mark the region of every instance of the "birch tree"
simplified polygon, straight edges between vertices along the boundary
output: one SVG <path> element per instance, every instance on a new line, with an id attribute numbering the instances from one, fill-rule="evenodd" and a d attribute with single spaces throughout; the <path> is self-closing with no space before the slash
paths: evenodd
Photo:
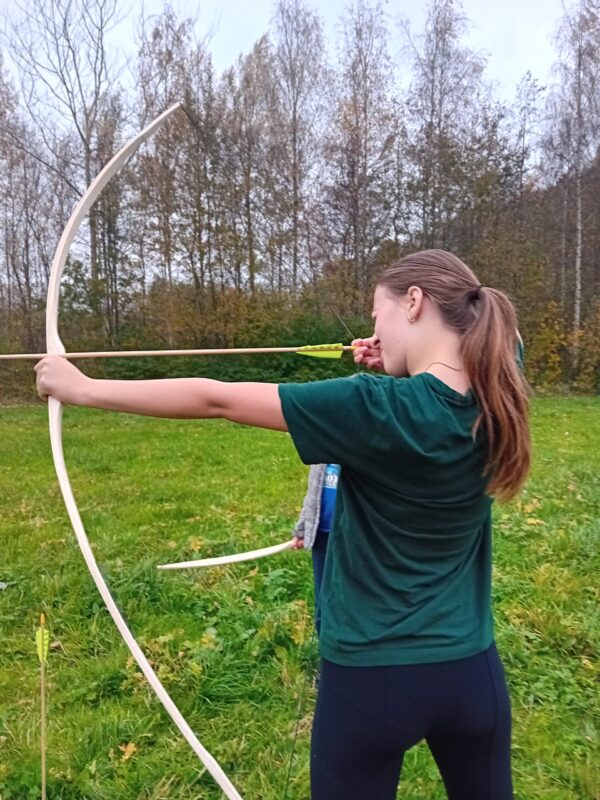
<path id="1" fill-rule="evenodd" d="M 600 144 L 600 26 L 600 3 L 596 0 L 582 0 L 571 9 L 566 11 L 559 26 L 557 37 L 559 56 L 555 69 L 559 82 L 551 93 L 548 103 L 550 129 L 546 145 L 554 163 L 558 162 L 565 188 L 565 225 L 568 218 L 568 205 L 572 204 L 574 246 L 572 256 L 572 329 L 576 334 L 581 328 L 586 224 L 584 205 L 587 188 L 586 179 Z M 562 278 L 562 292 L 566 294 L 566 281 Z"/>
<path id="2" fill-rule="evenodd" d="M 425 247 L 450 247 L 449 235 L 452 220 L 459 210 L 465 192 L 462 177 L 464 148 L 476 123 L 477 109 L 482 107 L 484 90 L 482 79 L 484 62 L 478 55 L 462 44 L 462 38 L 467 29 L 467 20 L 452 0 L 433 0 L 429 7 L 424 33 L 419 37 L 413 37 L 408 26 L 404 27 L 413 64 L 413 75 L 407 98 L 409 151 L 413 167 L 412 196 L 418 211 L 421 244 Z"/>
<path id="3" fill-rule="evenodd" d="M 20 93 L 28 99 L 27 109 L 41 145 L 34 151 L 26 140 L 16 142 L 21 150 L 32 155 L 48 170 L 56 172 L 72 191 L 74 200 L 81 195 L 100 167 L 97 150 L 97 136 L 106 111 L 108 91 L 115 76 L 108 57 L 107 36 L 116 20 L 118 0 L 53 0 L 49 3 L 41 3 L 36 0 L 27 0 L 17 7 L 10 21 L 10 52 L 20 75 Z M 102 270 L 98 239 L 98 210 L 91 209 L 88 223 L 90 272 L 93 285 L 102 278 Z M 67 137 L 77 144 L 68 163 L 61 158 L 62 144 Z"/>
<path id="4" fill-rule="evenodd" d="M 380 4 L 370 5 L 361 0 L 348 9 L 344 18 L 336 103 L 325 145 L 325 151 L 328 163 L 325 174 L 324 189 L 328 230 L 326 234 L 333 255 L 352 265 L 352 287 L 361 294 L 370 286 L 373 258 L 383 238 L 391 234 L 392 226 L 391 199 L 393 192 L 393 150 L 395 138 L 394 115 L 390 96 L 391 64 L 388 53 L 387 20 Z"/>
<path id="5" fill-rule="evenodd" d="M 274 81 L 276 96 L 271 118 L 271 133 L 274 152 L 273 162 L 281 179 L 282 189 L 288 200 L 284 207 L 289 229 L 290 287 L 292 293 L 297 292 L 300 272 L 308 274 L 309 251 L 308 240 L 310 195 L 314 190 L 319 161 L 318 137 L 322 132 L 324 99 L 328 73 L 324 58 L 324 42 L 321 22 L 318 16 L 300 0 L 278 0 L 273 19 L 275 30 L 274 53 Z"/>

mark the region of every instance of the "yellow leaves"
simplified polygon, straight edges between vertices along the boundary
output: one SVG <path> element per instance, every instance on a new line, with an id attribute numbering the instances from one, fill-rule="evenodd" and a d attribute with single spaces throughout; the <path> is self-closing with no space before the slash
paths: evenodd
<path id="1" fill-rule="evenodd" d="M 119 761 L 122 763 L 129 761 L 138 750 L 137 745 L 133 742 L 129 742 L 125 743 L 118 744 L 118 750 L 122 752 Z M 116 755 L 114 748 L 109 748 L 108 755 L 110 760 L 114 762 Z M 96 766 L 94 761 L 90 770 L 94 775 Z"/>
<path id="2" fill-rule="evenodd" d="M 136 744 L 132 742 L 128 742 L 127 744 L 120 744 L 119 749 L 122 753 L 121 761 L 126 762 L 137 752 L 138 748 Z"/>
<path id="3" fill-rule="evenodd" d="M 204 540 L 199 537 L 194 537 L 188 541 L 187 546 L 190 551 L 194 553 L 198 553 L 203 549 L 204 545 Z"/>
<path id="4" fill-rule="evenodd" d="M 530 502 L 522 505 L 522 509 L 526 514 L 530 514 L 541 507 L 542 504 L 538 497 L 534 497 Z"/>
<path id="5" fill-rule="evenodd" d="M 525 499 L 517 501 L 515 505 L 517 510 L 525 517 L 520 523 L 531 527 L 543 526 L 547 524 L 534 513 L 543 507 L 542 501 L 538 496 L 533 496 L 532 498 L 526 501 Z M 501 522 L 498 526 L 502 529 L 511 528 L 514 526 L 510 523 Z"/>

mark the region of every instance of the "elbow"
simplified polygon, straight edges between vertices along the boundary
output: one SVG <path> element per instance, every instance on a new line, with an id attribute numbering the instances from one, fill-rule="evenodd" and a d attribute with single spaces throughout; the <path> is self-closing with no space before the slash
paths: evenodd
<path id="1" fill-rule="evenodd" d="M 227 385 L 222 382 L 210 379 L 198 378 L 197 395 L 195 406 L 197 410 L 197 416 L 203 418 L 227 418 L 227 410 L 226 393 L 225 388 Z"/>

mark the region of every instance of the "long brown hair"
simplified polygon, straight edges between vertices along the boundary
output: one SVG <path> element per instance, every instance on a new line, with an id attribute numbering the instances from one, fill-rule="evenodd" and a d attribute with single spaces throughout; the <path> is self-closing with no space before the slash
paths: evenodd
<path id="1" fill-rule="evenodd" d="M 520 491 L 527 477 L 531 458 L 531 442 L 528 420 L 528 388 L 516 359 L 518 337 L 516 312 L 509 298 L 501 291 L 481 285 L 473 271 L 457 256 L 442 250 L 425 250 L 402 258 L 385 271 L 378 284 L 394 295 L 405 295 L 411 286 L 418 286 L 438 307 L 446 324 L 460 334 L 463 363 L 481 410 L 473 429 L 474 438 L 481 425 L 487 437 L 488 457 L 484 474 L 489 475 L 488 493 L 502 500 L 511 499 Z"/>

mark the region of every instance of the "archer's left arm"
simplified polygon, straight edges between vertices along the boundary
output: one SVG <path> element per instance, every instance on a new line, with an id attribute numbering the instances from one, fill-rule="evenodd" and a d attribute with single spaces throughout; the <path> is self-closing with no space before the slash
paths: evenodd
<path id="1" fill-rule="evenodd" d="M 277 384 L 259 383 L 229 383 L 201 378 L 191 378 L 148 380 L 100 380 L 87 377 L 62 356 L 47 356 L 36 365 L 38 393 L 42 399 L 52 396 L 64 403 L 151 416 L 174 418 L 223 418 L 243 424 L 283 431 L 287 431 L 279 397 Z"/>

